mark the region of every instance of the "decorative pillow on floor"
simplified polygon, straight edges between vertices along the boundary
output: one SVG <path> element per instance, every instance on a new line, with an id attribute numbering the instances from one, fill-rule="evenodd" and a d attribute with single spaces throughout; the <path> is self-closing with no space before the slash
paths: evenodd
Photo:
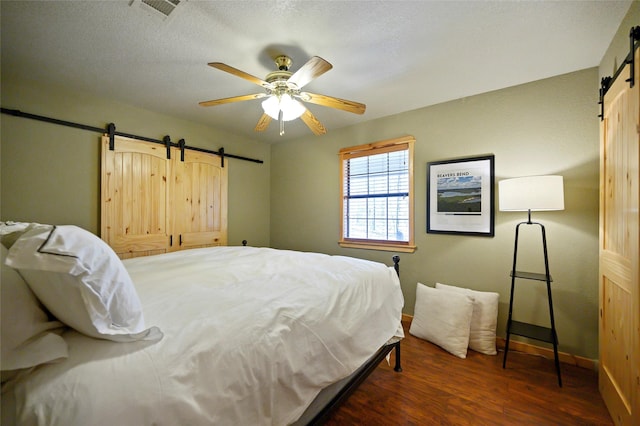
<path id="1" fill-rule="evenodd" d="M 409 330 L 410 334 L 434 343 L 452 354 L 461 358 L 466 358 L 467 350 L 469 343 L 470 327 L 473 309 L 473 298 L 468 295 L 454 292 L 440 291 L 422 284 L 418 282 L 416 290 L 416 300 L 413 319 Z"/>
<path id="2" fill-rule="evenodd" d="M 80 332 L 89 336 L 121 342 L 141 340 L 159 340 L 163 335 L 157 327 L 145 328 L 142 307 L 134 286 L 122 262 L 108 245 L 94 234 L 75 226 L 36 225 L 21 236 L 12 245 L 7 258 L 7 265 L 17 269 L 40 301 L 61 321 Z"/>
<path id="3" fill-rule="evenodd" d="M 470 289 L 452 286 L 440 283 L 436 283 L 436 289 L 461 294 L 466 294 L 474 299 L 474 303 L 470 329 L 469 348 L 478 352 L 489 355 L 496 355 L 496 333 L 497 321 L 499 298 L 499 294 L 494 292 L 481 292 Z"/>

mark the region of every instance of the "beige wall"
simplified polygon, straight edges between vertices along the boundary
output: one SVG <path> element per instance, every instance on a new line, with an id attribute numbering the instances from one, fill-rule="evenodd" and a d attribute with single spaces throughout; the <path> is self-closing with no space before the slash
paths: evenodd
<path id="1" fill-rule="evenodd" d="M 629 52 L 629 35 L 631 28 L 640 25 L 640 1 L 636 0 L 632 2 L 629 10 L 620 25 L 617 32 L 612 40 L 606 53 L 602 59 L 599 69 L 599 78 L 615 75 L 614 74 L 623 63 Z"/>
<path id="2" fill-rule="evenodd" d="M 268 245 L 270 236 L 269 226 L 270 180 L 270 151 L 268 145 L 248 140 L 201 125 L 81 93 L 25 81 L 2 80 L 2 107 L 102 128 L 109 122 L 114 122 L 118 131 L 159 139 L 169 134 L 174 142 L 184 137 L 188 145 L 213 150 L 223 147 L 229 153 L 264 160 L 264 164 L 228 159 L 225 164 L 229 169 L 229 245 L 239 245 L 244 238 L 254 245 Z M 100 153 L 99 146 L 100 134 L 3 114 L 0 117 L 1 132 L 1 195 L 0 216 L 2 220 L 32 221 L 59 224 L 75 224 L 99 234 L 99 206 L 100 190 L 99 175 Z"/>
<path id="3" fill-rule="evenodd" d="M 341 249 L 337 244 L 339 228 L 339 166 L 337 153 L 341 148 L 409 134 L 415 136 L 415 206 L 417 251 L 413 254 L 401 254 L 401 279 L 405 300 L 405 313 L 413 314 L 416 282 L 432 285 L 440 282 L 500 293 L 499 334 L 504 335 L 509 296 L 510 277 L 515 225 L 527 216 L 522 213 L 496 212 L 495 238 L 426 234 L 426 162 L 494 153 L 496 182 L 504 178 L 540 174 L 562 174 L 565 179 L 566 210 L 562 212 L 540 212 L 533 217 L 546 225 L 551 269 L 555 283 L 553 289 L 555 312 L 561 351 L 597 359 L 598 301 L 597 285 L 598 245 L 598 172 L 597 68 L 577 72 L 429 107 L 339 130 L 331 130 L 322 138 L 312 136 L 272 146 L 271 244 L 276 247 L 350 255 L 390 263 L 393 253 L 353 249 Z M 533 282 L 520 282 L 516 308 L 520 320 L 544 324 L 549 320 L 544 286 Z M 520 265 L 526 270 L 543 271 L 539 228 L 528 227 L 522 233 Z"/>

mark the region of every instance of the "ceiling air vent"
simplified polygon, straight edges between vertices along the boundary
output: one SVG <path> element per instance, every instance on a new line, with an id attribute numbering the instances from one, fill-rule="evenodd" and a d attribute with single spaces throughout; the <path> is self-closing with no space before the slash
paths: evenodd
<path id="1" fill-rule="evenodd" d="M 141 7 L 154 13 L 159 15 L 163 18 L 169 17 L 171 13 L 175 10 L 180 3 L 187 0 L 134 0 L 131 4 L 139 3 Z"/>
<path id="2" fill-rule="evenodd" d="M 147 5 L 159 12 L 168 17 L 175 8 L 178 4 L 179 6 L 180 0 L 141 0 L 143 4 Z"/>

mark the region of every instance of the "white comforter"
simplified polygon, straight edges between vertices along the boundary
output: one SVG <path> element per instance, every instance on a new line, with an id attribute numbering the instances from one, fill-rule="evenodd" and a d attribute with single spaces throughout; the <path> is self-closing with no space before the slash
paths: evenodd
<path id="1" fill-rule="evenodd" d="M 142 301 L 147 326 L 159 326 L 165 337 L 159 342 L 116 343 L 89 338 L 72 331 L 65 333 L 69 348 L 69 359 L 61 363 L 44 366 L 19 380 L 3 393 L 3 409 L 10 409 L 15 402 L 18 424 L 65 425 L 285 425 L 296 420 L 322 388 L 350 374 L 390 338 L 402 332 L 399 326 L 403 299 L 395 271 L 383 264 L 345 257 L 248 247 L 205 248 L 124 261 Z"/>

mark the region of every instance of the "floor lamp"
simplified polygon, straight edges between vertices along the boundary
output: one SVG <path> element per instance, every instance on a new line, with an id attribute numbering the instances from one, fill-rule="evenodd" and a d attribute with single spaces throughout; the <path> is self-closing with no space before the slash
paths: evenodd
<path id="1" fill-rule="evenodd" d="M 552 300 L 551 287 L 552 278 L 549 271 L 549 267 L 545 227 L 540 223 L 531 221 L 531 211 L 541 211 L 564 210 L 563 176 L 530 176 L 503 180 L 499 182 L 499 210 L 504 211 L 528 211 L 527 221 L 521 222 L 516 226 L 513 262 L 511 273 L 511 289 L 503 367 L 505 369 L 511 333 L 553 344 L 556 368 L 559 386 L 562 386 L 558 353 L 558 340 L 555 325 Z M 546 281 L 550 321 L 550 327 L 543 327 L 536 325 L 512 320 L 514 293 L 516 279 L 524 279 L 542 281 Z M 542 238 L 545 272 L 539 273 L 519 271 L 516 266 L 517 259 L 519 231 L 521 225 L 536 225 L 540 227 Z"/>

